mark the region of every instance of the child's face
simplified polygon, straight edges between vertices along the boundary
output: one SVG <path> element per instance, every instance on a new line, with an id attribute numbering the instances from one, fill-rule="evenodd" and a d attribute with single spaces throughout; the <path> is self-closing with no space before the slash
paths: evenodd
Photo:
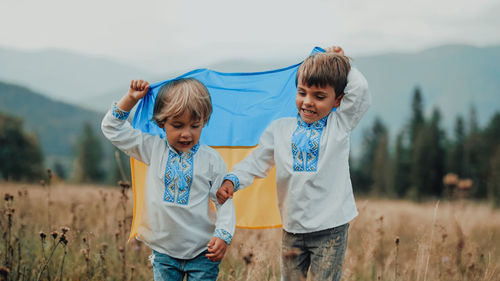
<path id="1" fill-rule="evenodd" d="M 309 87 L 301 82 L 299 82 L 297 87 L 296 106 L 303 121 L 307 123 L 312 123 L 321 119 L 328 115 L 334 108 L 339 106 L 343 94 L 335 98 L 335 91 L 331 86 L 321 87 L 313 86 Z"/>
<path id="2" fill-rule="evenodd" d="M 187 110 L 180 116 L 172 118 L 168 118 L 165 122 L 164 127 L 166 134 L 168 142 L 177 152 L 185 152 L 189 151 L 192 147 L 198 143 L 201 133 L 203 125 L 202 121 L 192 120 L 191 116 L 191 112 Z"/>

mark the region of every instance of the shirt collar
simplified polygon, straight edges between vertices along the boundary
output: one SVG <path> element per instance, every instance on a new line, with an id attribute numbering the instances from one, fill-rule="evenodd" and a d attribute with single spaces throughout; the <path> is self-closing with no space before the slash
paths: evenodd
<path id="1" fill-rule="evenodd" d="M 302 119 L 299 113 L 297 116 L 297 122 L 298 126 L 305 128 L 312 129 L 318 129 L 323 128 L 326 126 L 328 117 L 329 115 L 326 116 L 321 119 L 316 121 L 312 123 L 307 123 L 304 121 Z"/>
<path id="2" fill-rule="evenodd" d="M 198 150 L 200 146 L 200 144 L 199 142 L 195 145 L 188 151 L 179 153 L 170 145 L 166 139 L 165 140 L 165 141 L 169 150 L 170 151 L 177 156 L 181 157 L 188 158 L 192 157 Z"/>

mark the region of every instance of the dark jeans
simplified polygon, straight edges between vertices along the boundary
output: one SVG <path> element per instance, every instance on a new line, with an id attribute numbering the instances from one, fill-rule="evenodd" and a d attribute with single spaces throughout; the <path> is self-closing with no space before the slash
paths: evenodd
<path id="1" fill-rule="evenodd" d="M 199 255 L 192 259 L 179 259 L 171 257 L 165 254 L 160 253 L 153 250 L 151 261 L 153 265 L 154 277 L 154 281 L 182 281 L 186 275 L 187 277 L 187 281 L 215 281 L 218 275 L 220 262 L 214 262 L 208 259 L 205 255 L 209 251 L 205 251 Z"/>
<path id="2" fill-rule="evenodd" d="M 310 233 L 298 234 L 294 234 L 283 231 L 282 239 L 281 258 L 281 264 L 282 280 L 289 281 L 302 280 L 306 280 L 308 270 L 310 270 L 311 280 L 333 280 L 337 281 L 341 279 L 343 263 L 347 242 L 349 223 L 337 227 Z"/>

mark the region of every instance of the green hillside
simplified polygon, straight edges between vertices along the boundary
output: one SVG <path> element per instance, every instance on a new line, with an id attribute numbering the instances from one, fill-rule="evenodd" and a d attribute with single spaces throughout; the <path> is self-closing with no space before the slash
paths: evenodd
<path id="1" fill-rule="evenodd" d="M 77 140 L 82 131 L 84 122 L 89 122 L 95 130 L 97 135 L 101 135 L 99 126 L 102 114 L 80 108 L 63 102 L 55 101 L 40 94 L 34 92 L 27 88 L 11 84 L 0 82 L 0 112 L 6 113 L 23 119 L 25 129 L 33 132 L 37 135 L 45 156 L 56 156 L 68 158 L 74 156 Z"/>

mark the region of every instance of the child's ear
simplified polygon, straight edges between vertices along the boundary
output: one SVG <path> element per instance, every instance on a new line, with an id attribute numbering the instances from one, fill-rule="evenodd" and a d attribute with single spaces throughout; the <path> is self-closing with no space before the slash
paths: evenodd
<path id="1" fill-rule="evenodd" d="M 338 95 L 335 100 L 334 107 L 337 108 L 340 106 L 342 98 L 343 98 L 344 94 L 345 93 L 342 93 Z"/>

